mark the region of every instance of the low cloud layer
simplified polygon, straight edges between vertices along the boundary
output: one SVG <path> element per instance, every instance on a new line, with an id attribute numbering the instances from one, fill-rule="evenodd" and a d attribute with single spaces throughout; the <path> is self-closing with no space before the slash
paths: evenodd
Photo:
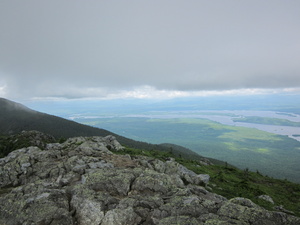
<path id="1" fill-rule="evenodd" d="M 300 87 L 300 2 L 296 0 L 286 1 L 269 0 L 263 1 L 256 0 L 242 1 L 165 1 L 94 1 L 64 0 L 42 1 L 35 0 L 21 1 L 1 0 L 0 8 L 0 96 L 11 98 L 32 98 L 55 97 L 72 98 L 112 96 L 116 93 L 133 93 L 146 87 L 162 93 L 174 93 L 229 90 L 234 89 L 282 89 Z"/>

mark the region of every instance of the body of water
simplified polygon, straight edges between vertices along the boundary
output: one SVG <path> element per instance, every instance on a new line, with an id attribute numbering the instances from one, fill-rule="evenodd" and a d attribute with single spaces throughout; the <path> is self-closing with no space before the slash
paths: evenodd
<path id="1" fill-rule="evenodd" d="M 183 111 L 161 112 L 155 112 L 144 114 L 132 115 L 128 115 L 125 117 L 143 117 L 163 119 L 174 118 L 202 118 L 211 120 L 225 125 L 246 127 L 251 128 L 255 128 L 264 131 L 280 135 L 285 135 L 298 141 L 300 141 L 300 131 L 300 127 L 285 126 L 260 124 L 241 122 L 234 122 L 233 119 L 242 117 L 253 116 L 265 117 L 283 119 L 289 120 L 293 122 L 300 122 L 300 115 L 289 113 L 285 113 L 270 111 L 254 111 L 228 110 L 206 111 Z M 294 135 L 299 135 L 299 136 L 292 136 Z"/>
<path id="2" fill-rule="evenodd" d="M 80 114 L 69 116 L 68 118 L 73 120 L 80 119 L 86 119 L 109 118 L 120 117 L 124 118 L 128 117 L 135 118 L 151 118 L 156 119 L 191 118 L 199 118 L 208 119 L 225 125 L 246 127 L 251 128 L 255 128 L 264 131 L 280 135 L 284 135 L 294 139 L 300 142 L 300 127 L 285 126 L 260 124 L 241 122 L 237 122 L 233 121 L 234 118 L 238 118 L 252 116 L 267 117 L 272 118 L 285 119 L 294 122 L 300 122 L 300 115 L 291 113 L 286 113 L 271 111 L 259 111 L 237 110 L 221 110 L 209 111 L 203 110 L 195 111 L 187 110 L 185 111 L 155 111 L 139 114 L 117 115 L 94 116 L 80 115 Z"/>

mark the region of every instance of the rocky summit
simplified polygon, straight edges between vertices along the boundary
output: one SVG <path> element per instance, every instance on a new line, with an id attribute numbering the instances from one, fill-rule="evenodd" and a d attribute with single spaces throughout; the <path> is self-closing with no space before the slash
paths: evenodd
<path id="1" fill-rule="evenodd" d="M 282 212 L 268 211 L 245 198 L 234 198 L 229 200 L 219 195 L 209 192 L 205 187 L 209 180 L 209 176 L 205 174 L 196 174 L 170 158 L 165 161 L 143 156 L 135 156 L 123 155 L 114 153 L 124 149 L 112 135 L 105 137 L 83 137 L 71 138 L 62 143 L 54 143 L 23 148 L 12 152 L 6 157 L 0 159 L 0 225 L 31 224 L 48 225 L 69 225 L 73 224 L 84 225 L 167 224 L 251 224 L 255 225 L 290 224 L 300 224 L 300 219 Z"/>

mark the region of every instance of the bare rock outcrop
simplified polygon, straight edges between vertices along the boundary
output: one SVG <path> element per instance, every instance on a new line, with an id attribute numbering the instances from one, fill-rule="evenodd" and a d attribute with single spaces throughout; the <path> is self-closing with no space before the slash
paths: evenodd
<path id="1" fill-rule="evenodd" d="M 107 137 L 84 137 L 70 138 L 61 144 L 57 143 L 46 144 L 43 151 L 38 147 L 27 147 L 12 152 L 6 157 L 0 159 L 0 224 L 12 225 L 19 224 L 67 224 L 89 225 L 132 224 L 265 224 L 300 224 L 300 218 L 280 212 L 273 212 L 265 210 L 247 199 L 241 198 L 227 199 L 219 195 L 209 192 L 204 187 L 209 181 L 209 176 L 196 174 L 180 164 L 171 159 L 165 162 L 145 156 L 114 155 L 113 151 L 122 151 L 123 148 L 113 136 Z"/>

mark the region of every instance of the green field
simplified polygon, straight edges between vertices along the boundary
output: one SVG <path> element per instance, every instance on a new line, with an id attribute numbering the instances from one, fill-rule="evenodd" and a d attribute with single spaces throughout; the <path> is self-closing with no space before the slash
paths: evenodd
<path id="1" fill-rule="evenodd" d="M 172 143 L 186 147 L 206 157 L 214 158 L 225 161 L 242 169 L 248 168 L 253 171 L 257 170 L 262 173 L 277 178 L 286 179 L 300 183 L 300 165 L 298 161 L 300 158 L 300 142 L 284 136 L 277 135 L 251 128 L 228 126 L 205 119 L 184 118 L 172 119 L 159 119 L 139 118 L 117 117 L 116 118 L 96 119 L 86 119 L 78 121 L 90 125 L 103 128 L 132 139 L 158 144 L 161 143 Z"/>

